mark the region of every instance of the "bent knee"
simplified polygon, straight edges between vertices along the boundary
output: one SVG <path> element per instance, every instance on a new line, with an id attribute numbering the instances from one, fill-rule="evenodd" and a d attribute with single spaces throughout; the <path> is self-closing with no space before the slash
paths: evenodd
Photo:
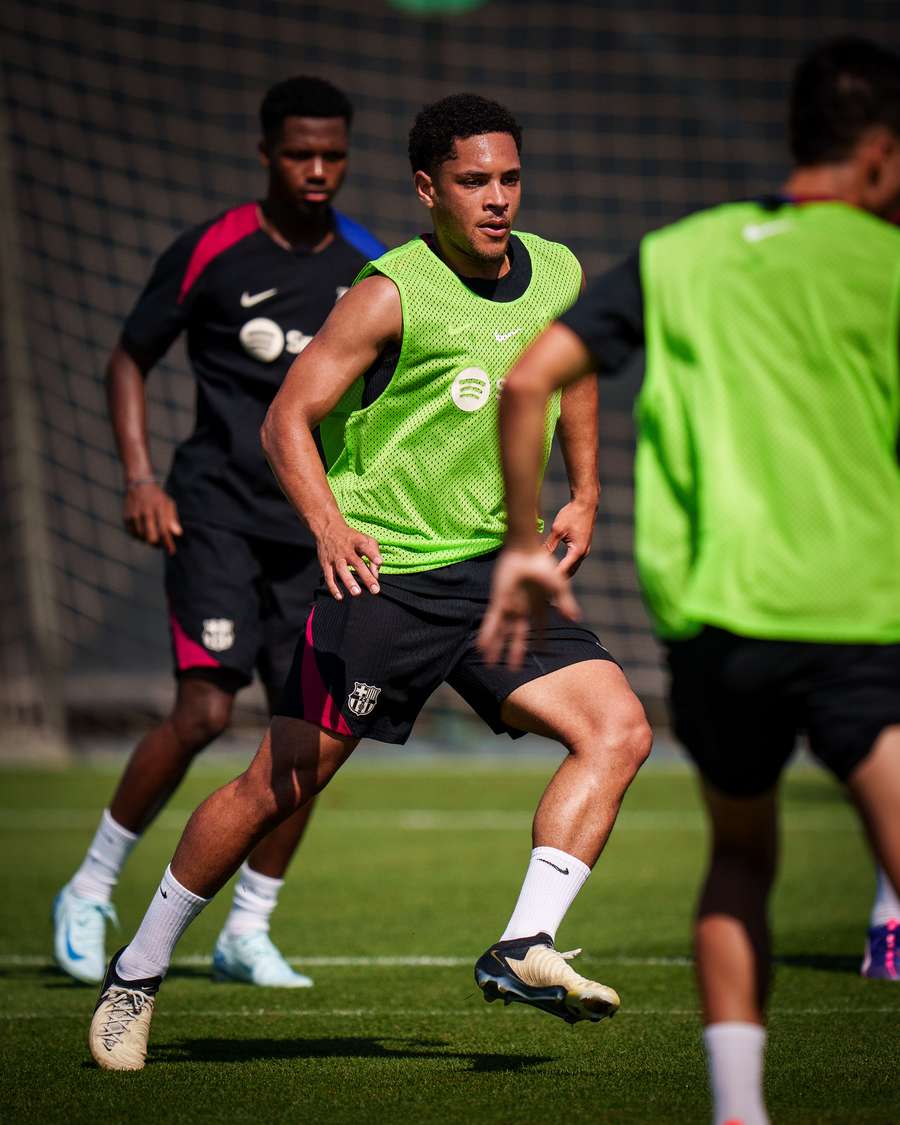
<path id="1" fill-rule="evenodd" d="M 225 731 L 230 726 L 233 703 L 233 697 L 220 691 L 195 692 L 189 701 L 179 703 L 172 717 L 172 721 L 181 743 L 189 752 L 197 753 Z"/>
<path id="2" fill-rule="evenodd" d="M 619 724 L 613 734 L 613 748 L 615 755 L 635 774 L 649 757 L 652 748 L 653 738 L 652 730 L 640 704 L 636 702 L 635 713 L 623 723 Z"/>
<path id="3" fill-rule="evenodd" d="M 598 713 L 586 724 L 586 730 L 578 740 L 577 749 L 596 759 L 599 765 L 606 770 L 613 764 L 623 772 L 632 776 L 639 770 L 650 754 L 654 735 L 640 703 L 634 695 L 627 703 L 618 707 L 613 715 Z"/>

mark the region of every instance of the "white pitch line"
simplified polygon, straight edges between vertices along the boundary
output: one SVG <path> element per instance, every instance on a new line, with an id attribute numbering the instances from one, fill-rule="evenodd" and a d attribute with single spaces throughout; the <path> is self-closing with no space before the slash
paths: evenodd
<path id="1" fill-rule="evenodd" d="M 293 965 L 309 968 L 348 967 L 357 968 L 454 968 L 474 965 L 475 955 L 467 957 L 449 956 L 350 956 L 290 956 L 285 959 Z M 685 957 L 648 957 L 608 956 L 585 954 L 583 959 L 590 962 L 630 966 L 689 966 L 693 964 L 692 959 Z M 55 964 L 49 957 L 40 955 L 0 954 L 0 967 L 13 968 L 50 968 Z M 210 967 L 211 958 L 201 955 L 187 955 L 173 960 L 173 967 Z"/>
<path id="2" fill-rule="evenodd" d="M 317 830 L 326 830 L 331 826 L 346 832 L 347 826 L 369 830 L 440 831 L 521 831 L 530 828 L 534 811 L 486 810 L 445 810 L 423 809 L 373 810 L 322 809 L 316 819 Z M 99 814 L 94 810 L 71 810 L 42 808 L 27 810 L 4 807 L 0 809 L 0 831 L 88 831 L 96 827 Z M 706 831 L 706 820 L 693 810 L 626 811 L 618 819 L 615 832 L 668 830 L 695 832 Z M 847 811 L 841 810 L 837 815 L 797 812 L 786 817 L 785 824 L 788 832 L 859 832 L 858 824 Z M 164 828 L 178 829 L 184 826 L 192 810 L 168 809 L 160 816 L 159 822 Z"/>
<path id="3" fill-rule="evenodd" d="M 490 1013 L 490 1008 L 474 1002 L 470 1007 L 455 1009 L 392 1009 L 388 1007 L 373 1009 L 232 1009 L 224 1008 L 204 1010 L 196 1009 L 175 1010 L 162 1008 L 156 1015 L 158 1021 L 200 1018 L 206 1019 L 261 1018 L 352 1018 L 383 1019 L 387 1017 L 420 1018 L 457 1018 Z M 800 1016 L 805 1017 L 883 1014 L 897 1014 L 897 1006 L 872 1008 L 775 1008 L 769 1013 L 776 1018 L 783 1016 Z M 0 1023 L 27 1020 L 85 1020 L 85 1013 L 1 1012 Z M 698 1008 L 680 1009 L 626 1009 L 620 1011 L 616 1017 L 667 1017 L 700 1018 Z"/>

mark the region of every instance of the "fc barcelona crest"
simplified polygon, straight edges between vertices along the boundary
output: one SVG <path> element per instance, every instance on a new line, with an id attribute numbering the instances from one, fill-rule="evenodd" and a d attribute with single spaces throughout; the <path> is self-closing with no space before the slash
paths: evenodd
<path id="1" fill-rule="evenodd" d="M 382 688 L 354 681 L 354 690 L 349 694 L 347 702 L 350 709 L 357 717 L 364 717 L 371 713 L 377 703 Z"/>

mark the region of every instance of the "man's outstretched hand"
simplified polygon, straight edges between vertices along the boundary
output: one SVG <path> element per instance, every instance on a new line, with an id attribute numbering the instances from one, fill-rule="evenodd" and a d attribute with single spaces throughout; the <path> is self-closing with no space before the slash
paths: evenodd
<path id="1" fill-rule="evenodd" d="M 529 631 L 533 627 L 539 630 L 543 627 L 547 604 L 552 600 L 563 616 L 575 621 L 581 616 L 566 573 L 544 546 L 538 544 L 533 549 L 505 548 L 499 556 L 493 572 L 490 601 L 478 637 L 478 646 L 488 663 L 498 663 L 506 651 L 506 662 L 513 670 L 521 666 L 525 653 Z"/>

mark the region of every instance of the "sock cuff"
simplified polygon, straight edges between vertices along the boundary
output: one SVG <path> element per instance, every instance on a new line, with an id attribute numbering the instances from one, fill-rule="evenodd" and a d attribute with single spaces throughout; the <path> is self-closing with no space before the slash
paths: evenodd
<path id="1" fill-rule="evenodd" d="M 722 1021 L 705 1026 L 703 1034 L 704 1041 L 709 1047 L 717 1042 L 728 1041 L 734 1043 L 741 1043 L 747 1046 L 759 1044 L 764 1045 L 767 1038 L 767 1031 L 765 1027 L 755 1023 L 740 1021 Z"/>
<path id="2" fill-rule="evenodd" d="M 116 821 L 108 808 L 103 810 L 102 817 L 102 821 L 103 827 L 113 834 L 120 836 L 125 843 L 132 844 L 139 839 L 139 834 L 133 832 L 125 828 Z"/>
<path id="3" fill-rule="evenodd" d="M 559 868 L 568 868 L 570 872 L 576 875 L 580 875 L 583 882 L 590 875 L 591 869 L 582 861 L 568 853 L 550 846 L 539 846 L 532 849 L 531 860 L 541 860 Z"/>
<path id="4" fill-rule="evenodd" d="M 255 871 L 250 867 L 247 860 L 240 868 L 239 880 L 245 887 L 258 896 L 265 898 L 271 898 L 276 897 L 284 884 L 284 879 L 271 877 Z"/>
<path id="5" fill-rule="evenodd" d="M 185 902 L 197 906 L 205 906 L 210 900 L 197 895 L 182 885 L 175 877 L 172 873 L 170 865 L 167 865 L 162 882 L 169 892 L 174 894 Z"/>

